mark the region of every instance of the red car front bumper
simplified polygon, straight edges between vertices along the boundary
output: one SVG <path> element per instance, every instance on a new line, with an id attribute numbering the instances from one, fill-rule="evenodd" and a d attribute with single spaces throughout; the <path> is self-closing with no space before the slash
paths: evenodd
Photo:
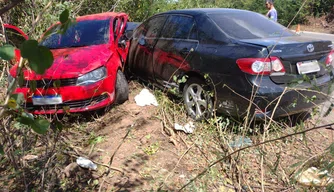
<path id="1" fill-rule="evenodd" d="M 25 108 L 30 112 L 34 114 L 49 114 L 70 113 L 90 111 L 99 109 L 110 105 L 114 102 L 115 98 L 115 79 L 111 79 L 110 77 L 90 85 L 82 86 L 77 86 L 75 85 L 56 88 L 52 87 L 46 88 L 38 88 L 34 93 L 30 92 L 30 89 L 26 87 L 22 88 L 17 88 L 15 93 L 23 93 L 26 99 Z M 42 105 L 33 103 L 33 97 L 38 96 L 44 97 L 57 96 L 62 98 L 62 102 L 58 104 L 44 104 Z"/>

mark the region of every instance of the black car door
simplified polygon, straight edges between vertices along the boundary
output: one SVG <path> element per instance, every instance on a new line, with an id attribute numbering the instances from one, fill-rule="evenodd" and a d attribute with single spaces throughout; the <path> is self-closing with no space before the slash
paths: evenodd
<path id="1" fill-rule="evenodd" d="M 131 53 L 130 58 L 130 70 L 144 79 L 153 79 L 153 70 L 152 66 L 153 62 L 153 52 L 155 45 L 157 41 L 157 37 L 159 36 L 166 19 L 166 16 L 162 15 L 158 15 L 150 19 L 141 25 L 139 27 L 134 34 L 134 38 L 131 43 L 132 43 L 130 50 Z"/>
<path id="2" fill-rule="evenodd" d="M 190 63 L 194 53 L 198 45 L 196 24 L 193 17 L 184 15 L 170 15 L 162 31 L 154 50 L 153 59 L 153 64 L 154 76 L 157 82 L 164 87 L 169 88 L 177 86 L 175 82 L 172 81 L 174 76 L 178 76 L 181 72 L 190 70 L 191 68 Z"/>

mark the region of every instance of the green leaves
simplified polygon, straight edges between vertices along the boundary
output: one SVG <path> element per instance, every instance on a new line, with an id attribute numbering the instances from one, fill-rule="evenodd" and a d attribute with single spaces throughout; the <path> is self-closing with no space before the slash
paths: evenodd
<path id="1" fill-rule="evenodd" d="M 31 55 L 35 54 L 35 50 L 38 46 L 38 42 L 35 40 L 26 40 L 21 46 L 20 51 L 21 49 L 21 56 L 25 58 L 27 58 L 31 57 Z"/>
<path id="2" fill-rule="evenodd" d="M 57 130 L 61 132 L 63 129 L 63 124 L 60 122 L 59 121 L 55 121 L 54 123 L 56 128 L 57 128 Z"/>
<path id="3" fill-rule="evenodd" d="M 60 14 L 59 19 L 59 21 L 63 24 L 67 22 L 69 18 L 69 11 L 70 10 L 66 9 Z"/>
<path id="4" fill-rule="evenodd" d="M 15 99 L 16 103 L 20 105 L 24 103 L 25 99 L 24 100 L 24 95 L 21 93 L 17 93 L 19 94 L 13 94 L 12 93 L 11 98 Z"/>
<path id="5" fill-rule="evenodd" d="M 69 17 L 70 13 L 68 9 L 66 9 L 60 14 L 59 19 L 60 23 L 61 22 L 60 28 L 58 32 L 60 34 L 64 34 L 71 25 L 75 24 L 76 20 L 75 19 L 71 20 Z"/>
<path id="6" fill-rule="evenodd" d="M 25 100 L 24 97 L 25 96 L 21 93 L 17 93 L 19 94 L 12 94 L 8 102 L 7 106 L 12 109 L 15 109 L 19 107 L 19 105 L 23 104 Z"/>
<path id="7" fill-rule="evenodd" d="M 27 40 L 22 44 L 21 49 L 20 48 L 22 57 L 28 59 L 29 63 L 29 65 L 33 71 L 34 71 L 38 74 L 44 74 L 45 71 L 49 68 L 50 68 L 53 62 L 53 56 L 50 50 L 47 48 L 43 46 L 39 46 L 37 41 L 35 40 Z"/>
<path id="8" fill-rule="evenodd" d="M 58 88 L 61 86 L 61 81 L 58 79 L 53 82 L 53 87 Z"/>
<path id="9" fill-rule="evenodd" d="M 18 84 L 21 88 L 23 86 L 24 82 L 24 76 L 22 70 L 18 77 Z"/>
<path id="10" fill-rule="evenodd" d="M 33 80 L 29 82 L 29 87 L 32 92 L 35 92 L 37 88 L 37 82 L 34 80 Z"/>
<path id="11" fill-rule="evenodd" d="M 2 145 L 0 145 L 0 155 L 4 155 L 4 150 Z"/>
<path id="12" fill-rule="evenodd" d="M 41 134 L 45 134 L 47 131 L 50 125 L 49 121 L 45 120 L 47 119 L 38 118 L 34 119 L 33 117 L 28 115 L 24 113 L 23 113 L 21 117 L 18 118 L 18 122 L 20 122 L 20 123 L 28 126 L 32 128 L 36 133 Z"/>
<path id="13" fill-rule="evenodd" d="M 48 128 L 49 128 L 50 124 L 47 120 L 43 119 L 35 119 L 34 122 L 35 123 L 31 126 L 33 130 L 37 133 L 41 134 L 45 134 L 46 133 Z"/>
<path id="14" fill-rule="evenodd" d="M 9 61 L 10 60 L 14 58 L 15 54 L 14 49 L 15 49 L 12 45 L 6 44 L 0 47 L 0 57 L 1 59 Z"/>

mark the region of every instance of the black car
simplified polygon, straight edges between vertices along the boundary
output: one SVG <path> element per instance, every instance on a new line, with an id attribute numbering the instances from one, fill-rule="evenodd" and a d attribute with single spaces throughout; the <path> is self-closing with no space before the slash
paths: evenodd
<path id="1" fill-rule="evenodd" d="M 334 54 L 332 41 L 316 40 L 299 36 L 277 23 L 260 14 L 246 10 L 206 8 L 199 9 L 175 10 L 155 15 L 148 19 L 135 29 L 130 47 L 127 63 L 129 71 L 144 79 L 164 88 L 176 90 L 183 95 L 185 106 L 190 116 L 197 120 L 209 117 L 214 109 L 235 117 L 244 117 L 247 113 L 261 119 L 274 114 L 275 118 L 303 112 L 329 99 L 327 95 L 332 92 L 331 85 L 333 81 L 332 69 Z"/>

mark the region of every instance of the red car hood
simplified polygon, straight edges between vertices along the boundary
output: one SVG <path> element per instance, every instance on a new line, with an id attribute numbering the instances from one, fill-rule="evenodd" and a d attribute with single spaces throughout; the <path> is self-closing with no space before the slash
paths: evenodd
<path id="1" fill-rule="evenodd" d="M 106 63 L 113 53 L 110 49 L 110 45 L 106 44 L 101 45 L 96 45 L 84 47 L 71 48 L 59 49 L 55 49 L 51 50 L 54 57 L 54 61 L 52 65 L 43 75 L 39 75 L 30 70 L 25 70 L 24 75 L 25 79 L 31 80 L 48 79 L 54 79 L 73 78 L 77 77 L 82 74 L 84 74 L 97 68 L 104 65 Z M 17 64 L 11 70 L 11 75 L 14 75 L 16 72 Z"/>

